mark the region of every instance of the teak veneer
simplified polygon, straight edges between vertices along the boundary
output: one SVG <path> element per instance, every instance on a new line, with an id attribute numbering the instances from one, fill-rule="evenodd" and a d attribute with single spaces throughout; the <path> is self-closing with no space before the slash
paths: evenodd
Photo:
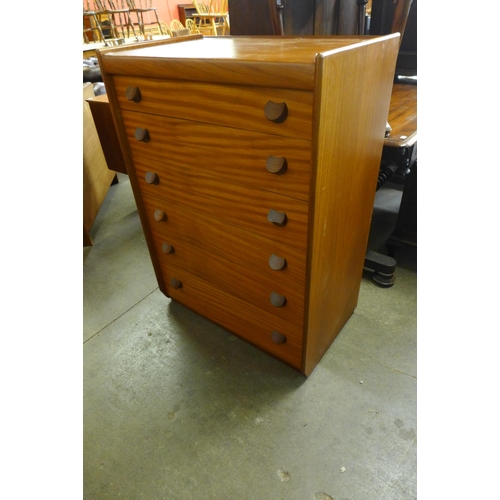
<path id="1" fill-rule="evenodd" d="M 99 50 L 98 57 L 119 139 L 160 289 L 165 294 L 309 376 L 357 306 L 400 36 L 396 34 L 380 37 L 188 37 Z"/>

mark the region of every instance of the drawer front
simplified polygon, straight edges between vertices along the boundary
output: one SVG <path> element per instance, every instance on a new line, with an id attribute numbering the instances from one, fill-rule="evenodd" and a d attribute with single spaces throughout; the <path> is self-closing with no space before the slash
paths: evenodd
<path id="1" fill-rule="evenodd" d="M 122 115 L 134 159 L 139 158 L 150 159 L 161 158 L 164 165 L 170 169 L 188 169 L 204 172 L 238 183 L 243 183 L 306 201 L 309 199 L 309 190 L 311 166 L 311 142 L 271 135 L 179 119 L 123 111 Z M 135 138 L 142 130 L 147 130 L 146 141 Z"/>
<path id="2" fill-rule="evenodd" d="M 145 199 L 150 196 L 176 204 L 272 239 L 305 251 L 307 243 L 308 203 L 267 191 L 253 189 L 246 186 L 228 183 L 221 179 L 186 169 L 183 173 L 173 169 L 162 172 L 157 183 L 150 184 L 145 180 L 147 172 L 163 170 L 162 164 L 151 161 L 135 160 L 135 165 L 141 191 Z M 280 221 L 282 217 L 284 222 L 279 225 L 268 219 Z M 168 212 L 164 217 L 168 220 Z"/>
<path id="3" fill-rule="evenodd" d="M 147 113 L 221 125 L 229 127 L 255 131 L 307 140 L 312 139 L 312 126 L 313 92 L 305 91 L 262 87 L 228 86 L 178 81 L 167 81 L 125 76 L 115 76 L 114 81 L 120 108 Z"/>
<path id="4" fill-rule="evenodd" d="M 197 246 L 187 243 L 181 239 L 169 235 L 168 240 L 161 237 L 155 239 L 156 251 L 161 264 L 172 265 L 184 269 L 228 293 L 248 302 L 271 314 L 275 315 L 299 326 L 303 326 L 304 306 L 304 287 L 288 286 L 281 281 L 279 272 L 274 271 L 270 268 L 261 274 L 247 265 L 227 259 Z M 234 250 L 228 248 L 228 252 Z"/>
<path id="5" fill-rule="evenodd" d="M 259 308 L 253 304 L 249 303 L 178 267 L 162 262 L 162 270 L 166 285 L 166 292 L 168 296 L 255 345 L 300 370 L 302 363 L 302 328 Z M 274 343 L 273 338 L 273 333 L 285 336 L 285 341 L 281 343 Z"/>
<path id="6" fill-rule="evenodd" d="M 159 246 L 158 254 L 164 253 L 161 247 L 165 244 L 175 246 L 176 242 L 181 241 L 201 248 L 205 251 L 242 266 L 260 276 L 265 276 L 267 281 L 279 282 L 281 286 L 287 289 L 295 289 L 303 296 L 305 285 L 306 259 L 306 252 L 300 250 L 295 246 L 287 246 L 281 242 L 277 242 L 206 215 L 191 211 L 183 207 L 156 199 L 151 197 L 144 200 L 144 207 L 152 233 Z M 159 209 L 169 215 L 158 222 L 154 217 L 154 212 Z"/>

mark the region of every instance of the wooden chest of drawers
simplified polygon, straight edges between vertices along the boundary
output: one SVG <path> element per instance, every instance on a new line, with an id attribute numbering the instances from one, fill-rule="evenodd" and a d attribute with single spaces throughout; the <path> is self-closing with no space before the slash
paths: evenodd
<path id="1" fill-rule="evenodd" d="M 160 289 L 163 293 L 301 371 L 309 375 L 355 309 L 358 298 L 400 35 L 381 37 L 188 37 L 102 50 L 98 56 L 116 126 Z"/>

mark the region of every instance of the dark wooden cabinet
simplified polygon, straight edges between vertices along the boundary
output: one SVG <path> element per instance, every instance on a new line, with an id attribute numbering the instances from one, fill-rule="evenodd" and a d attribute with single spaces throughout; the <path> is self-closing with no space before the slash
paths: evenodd
<path id="1" fill-rule="evenodd" d="M 186 19 L 192 18 L 195 17 L 197 12 L 195 7 L 194 4 L 178 4 L 178 9 L 179 19 L 183 26 L 186 26 Z"/>
<path id="2" fill-rule="evenodd" d="M 285 0 L 282 12 L 285 35 L 349 35 L 358 33 L 358 16 L 359 8 L 357 0 L 292 0 Z M 231 35 L 273 35 L 269 6 L 269 0 L 229 0 L 229 10 L 231 22 Z"/>

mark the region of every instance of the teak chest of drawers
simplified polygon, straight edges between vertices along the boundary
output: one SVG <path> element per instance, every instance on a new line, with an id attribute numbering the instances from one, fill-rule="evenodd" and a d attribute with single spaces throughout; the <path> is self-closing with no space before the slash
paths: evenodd
<path id="1" fill-rule="evenodd" d="M 400 35 L 381 37 L 186 37 L 102 50 L 98 54 L 113 116 L 161 292 L 309 376 L 355 309 L 360 287 Z"/>

